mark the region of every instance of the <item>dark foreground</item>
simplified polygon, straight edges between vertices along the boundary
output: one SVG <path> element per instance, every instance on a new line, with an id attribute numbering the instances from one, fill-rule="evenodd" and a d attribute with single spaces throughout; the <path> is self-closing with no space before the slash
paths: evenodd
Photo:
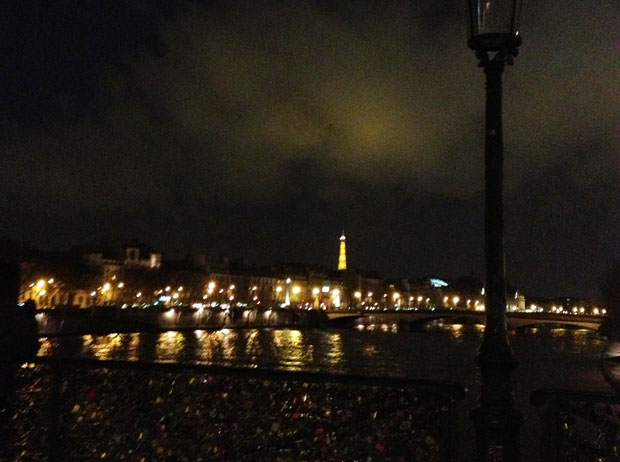
<path id="1" fill-rule="evenodd" d="M 25 461 L 59 460 L 72 461 L 110 460 L 147 461 L 366 461 L 454 460 L 455 441 L 451 432 L 453 404 L 465 394 L 460 386 L 446 383 L 336 376 L 165 364 L 153 365 L 116 362 L 105 364 L 94 361 L 75 361 L 54 367 L 41 364 L 20 369 L 16 420 L 13 433 L 14 454 L 10 460 Z"/>
<path id="2" fill-rule="evenodd" d="M 463 449 L 473 442 L 458 440 L 456 418 L 465 390 L 456 384 L 442 382 L 233 368 L 216 366 L 41 358 L 37 364 L 24 365 L 19 371 L 13 409 L 3 409 L 15 414 L 13 419 L 2 419 L 0 458 L 1 462 L 52 461 L 253 461 L 364 461 L 461 461 Z M 620 461 L 619 405 L 617 396 L 556 390 L 540 390 L 533 394 L 533 402 L 541 408 L 546 444 L 542 445 L 538 461 Z"/>

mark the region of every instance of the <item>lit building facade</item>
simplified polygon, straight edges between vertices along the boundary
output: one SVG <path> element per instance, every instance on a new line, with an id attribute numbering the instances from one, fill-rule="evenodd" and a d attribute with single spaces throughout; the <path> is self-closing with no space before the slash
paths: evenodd
<path id="1" fill-rule="evenodd" d="M 38 309 L 68 306 L 84 308 L 109 305 L 124 307 L 177 306 L 246 307 L 266 310 L 274 308 L 338 310 L 429 309 L 485 310 L 485 291 L 482 283 L 472 275 L 452 280 L 430 277 L 418 279 L 398 279 L 386 280 L 376 274 L 341 268 L 346 266 L 345 233 L 342 234 L 338 270 L 312 265 L 286 263 L 267 267 L 250 265 L 247 261 L 224 258 L 194 258 L 181 261 L 162 261 L 161 253 L 151 251 L 145 246 L 134 244 L 117 247 L 115 252 L 107 249 L 42 252 L 31 250 L 19 258 L 21 283 L 18 302 L 32 300 Z M 585 314 L 606 315 L 605 309 L 577 299 L 527 299 L 515 289 L 509 289 L 507 298 L 509 311 L 541 311 L 566 314 Z"/>

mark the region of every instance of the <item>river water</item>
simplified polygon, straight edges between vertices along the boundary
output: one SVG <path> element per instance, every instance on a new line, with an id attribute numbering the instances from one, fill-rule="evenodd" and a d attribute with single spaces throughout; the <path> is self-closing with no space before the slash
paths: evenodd
<path id="1" fill-rule="evenodd" d="M 139 333 L 47 338 L 43 339 L 39 355 L 68 356 L 137 361 L 184 362 L 334 373 L 405 377 L 454 381 L 474 389 L 478 383 L 478 373 L 474 358 L 482 337 L 482 327 L 462 325 L 435 325 L 422 332 L 400 332 L 397 326 L 384 324 L 350 329 L 225 329 L 213 331 L 171 331 L 159 333 Z M 509 335 L 509 339 L 515 356 L 521 365 L 514 371 L 515 391 L 520 395 L 542 387 L 572 388 L 609 391 L 600 369 L 600 356 L 606 340 L 592 331 L 560 329 L 532 329 L 522 333 Z"/>

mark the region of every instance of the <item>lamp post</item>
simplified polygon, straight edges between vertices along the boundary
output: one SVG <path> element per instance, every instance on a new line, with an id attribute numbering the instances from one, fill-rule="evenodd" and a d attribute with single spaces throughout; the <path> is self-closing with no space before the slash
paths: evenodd
<path id="1" fill-rule="evenodd" d="M 481 372 L 482 382 L 479 407 L 471 412 L 477 435 L 477 461 L 501 461 L 511 462 L 520 460 L 519 433 L 523 420 L 522 414 L 515 410 L 511 381 L 511 374 L 517 363 L 513 356 L 508 342 L 506 328 L 506 310 L 502 191 L 503 179 L 502 102 L 502 75 L 505 65 L 512 63 L 521 42 L 518 29 L 522 0 L 469 0 L 471 23 L 469 47 L 473 49 L 486 76 L 485 195 L 485 255 L 486 277 L 486 325 L 483 339 L 476 360 Z"/>
<path id="2" fill-rule="evenodd" d="M 291 278 L 287 278 L 285 282 L 286 282 L 285 291 L 285 304 L 287 308 L 290 308 L 290 290 Z"/>

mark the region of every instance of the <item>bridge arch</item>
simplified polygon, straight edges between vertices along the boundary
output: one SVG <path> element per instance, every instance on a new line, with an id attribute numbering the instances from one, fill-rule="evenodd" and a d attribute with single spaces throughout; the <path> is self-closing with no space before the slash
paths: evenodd
<path id="1" fill-rule="evenodd" d="M 425 310 L 386 310 L 374 312 L 356 312 L 346 311 L 326 313 L 330 324 L 345 327 L 361 322 L 365 324 L 374 323 L 398 323 L 408 326 L 422 326 L 437 321 L 442 321 L 449 324 L 485 325 L 487 316 L 484 312 L 460 310 L 439 310 L 435 311 Z M 511 312 L 507 314 L 507 327 L 512 330 L 520 330 L 537 327 L 552 326 L 557 328 L 580 329 L 587 329 L 593 331 L 598 331 L 604 317 L 592 316 L 558 315 L 547 313 L 533 313 Z"/>
<path id="2" fill-rule="evenodd" d="M 563 329 L 578 330 L 583 329 L 594 332 L 598 332 L 599 328 L 597 325 L 588 323 L 581 323 L 577 322 L 573 323 L 569 322 L 547 322 L 539 320 L 525 324 L 513 325 L 509 322 L 507 326 L 509 330 L 513 330 L 517 332 L 523 332 L 529 329 L 535 328 L 552 329 Z"/>

